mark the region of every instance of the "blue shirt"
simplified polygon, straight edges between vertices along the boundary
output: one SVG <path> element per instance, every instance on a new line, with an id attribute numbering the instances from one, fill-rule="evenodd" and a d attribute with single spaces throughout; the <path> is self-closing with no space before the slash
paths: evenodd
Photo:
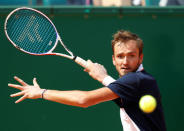
<path id="1" fill-rule="evenodd" d="M 164 117 L 163 110 L 161 102 L 161 97 L 160 92 L 155 79 L 149 74 L 144 70 L 143 71 L 133 72 L 131 72 L 125 75 L 109 85 L 108 86 L 109 90 L 110 89 L 119 96 L 119 98 L 114 100 L 119 107 L 121 108 L 123 107 L 130 118 L 131 118 L 141 131 L 166 131 L 166 127 Z M 147 114 L 142 112 L 139 107 L 139 101 L 142 95 L 147 95 L 147 94 L 151 95 L 155 97 L 157 101 L 157 106 L 153 113 Z"/>

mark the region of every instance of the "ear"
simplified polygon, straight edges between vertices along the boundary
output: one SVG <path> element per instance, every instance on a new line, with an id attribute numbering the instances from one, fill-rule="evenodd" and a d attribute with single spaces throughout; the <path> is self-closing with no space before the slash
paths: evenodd
<path id="1" fill-rule="evenodd" d="M 143 55 L 144 57 L 143 52 L 140 56 L 140 63 L 142 63 L 143 59 Z"/>
<path id="2" fill-rule="evenodd" d="M 113 54 L 112 56 L 112 60 L 114 67 L 116 65 L 115 62 L 115 58 Z"/>

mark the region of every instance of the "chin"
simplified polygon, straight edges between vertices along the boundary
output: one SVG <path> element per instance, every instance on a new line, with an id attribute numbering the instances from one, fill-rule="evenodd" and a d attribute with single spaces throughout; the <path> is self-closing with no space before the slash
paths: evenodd
<path id="1" fill-rule="evenodd" d="M 127 74 L 128 73 L 130 72 L 122 72 L 124 73 L 119 73 L 120 77 L 121 77 Z"/>
<path id="2" fill-rule="evenodd" d="M 129 72 L 133 72 L 132 71 L 129 71 L 125 72 L 120 72 L 119 74 L 121 77 L 129 73 Z"/>

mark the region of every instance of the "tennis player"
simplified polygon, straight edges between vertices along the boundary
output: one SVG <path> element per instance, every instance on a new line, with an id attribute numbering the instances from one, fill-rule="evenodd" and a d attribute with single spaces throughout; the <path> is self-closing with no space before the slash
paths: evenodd
<path id="1" fill-rule="evenodd" d="M 113 52 L 112 59 L 114 65 L 116 69 L 119 74 L 120 78 L 116 80 L 109 76 L 105 68 L 101 65 L 97 63 L 93 63 L 92 61 L 88 60 L 88 68 L 84 70 L 89 73 L 90 76 L 102 83 L 105 87 L 98 89 L 90 91 L 81 91 L 77 90 L 69 91 L 64 91 L 44 89 L 40 88 L 35 77 L 33 80 L 33 85 L 29 85 L 18 77 L 14 77 L 21 85 L 12 84 L 8 84 L 8 86 L 22 90 L 19 92 L 11 95 L 10 97 L 23 96 L 15 102 L 18 103 L 28 98 L 33 99 L 43 98 L 43 99 L 52 101 L 68 105 L 83 107 L 85 108 L 100 103 L 113 100 L 120 108 L 120 116 L 124 131 L 166 131 L 166 128 L 161 100 L 160 92 L 155 79 L 151 75 L 147 73 L 143 67 L 142 63 L 143 59 L 143 43 L 141 39 L 137 35 L 127 31 L 121 30 L 114 34 L 114 38 L 112 41 L 112 48 Z M 157 101 L 157 106 L 153 113 L 148 114 L 144 113 L 139 109 L 139 105 L 138 103 L 141 96 L 146 95 L 144 94 L 149 94 L 155 97 Z"/>

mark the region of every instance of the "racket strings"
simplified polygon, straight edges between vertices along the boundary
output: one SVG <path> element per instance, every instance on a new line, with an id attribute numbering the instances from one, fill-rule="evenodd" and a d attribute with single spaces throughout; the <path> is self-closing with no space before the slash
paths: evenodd
<path id="1" fill-rule="evenodd" d="M 41 17 L 39 15 L 40 20 L 38 20 L 35 22 L 41 21 L 39 22 L 44 24 L 40 25 L 37 25 L 36 28 L 38 28 L 38 26 L 41 26 L 40 28 L 40 31 L 42 34 L 47 34 L 45 33 L 49 32 L 49 29 L 50 31 L 52 27 L 50 26 L 48 26 L 49 28 L 46 28 L 47 26 L 45 27 L 42 26 L 43 25 L 47 25 L 47 23 L 43 23 L 46 21 Z M 41 46 L 39 46 L 39 48 L 35 51 L 37 52 L 41 52 L 39 51 L 43 52 L 41 51 L 46 52 L 47 52 L 48 45 L 49 47 L 51 45 L 49 41 L 49 44 L 46 43 L 42 44 L 43 45 Z M 50 39 L 53 39 L 54 35 L 53 35 L 52 34 L 55 32 L 51 32 L 47 35 L 48 36 L 44 35 L 43 39 L 46 40 L 43 42 L 46 42 Z M 36 35 L 35 33 L 36 37 L 38 37 L 39 40 L 40 38 L 40 36 L 38 32 Z M 52 35 L 52 37 L 53 38 L 50 38 L 51 34 Z M 39 41 L 41 42 L 44 40 Z M 41 45 L 41 44 L 40 44 L 38 45 Z"/>
<path id="2" fill-rule="evenodd" d="M 19 28 L 20 24 L 23 24 L 22 20 L 23 21 L 22 19 L 18 20 L 17 19 L 19 18 L 19 14 L 18 12 L 15 16 L 14 14 L 14 18 L 13 16 L 11 17 L 10 18 L 8 22 L 8 24 L 7 28 L 12 38 L 13 38 L 17 37 L 15 35 L 20 32 L 17 32 L 23 30 Z M 14 25 L 14 28 L 12 28 L 12 25 Z"/>
<path id="3" fill-rule="evenodd" d="M 52 24 L 43 16 L 35 11 L 29 10 L 23 9 L 25 10 L 20 10 L 16 12 L 11 16 L 7 22 L 7 33 L 12 41 L 19 47 L 23 49 L 25 51 L 32 53 L 39 53 L 39 54 L 48 52 L 50 50 L 53 48 L 56 42 L 57 35 L 55 29 L 54 29 Z"/>
<path id="4" fill-rule="evenodd" d="M 12 38 L 10 39 L 16 40 L 17 47 L 18 46 L 22 48 L 26 49 L 26 48 L 28 45 L 26 41 L 23 42 L 25 43 L 21 42 L 25 39 L 26 34 L 30 39 L 31 36 L 26 32 L 30 31 L 25 28 L 31 27 L 30 26 L 31 22 L 33 25 L 33 21 L 31 21 L 31 19 L 24 18 L 24 17 L 28 17 L 25 13 L 25 12 L 21 14 L 22 13 L 20 12 L 16 12 L 16 13 L 12 15 L 13 16 L 9 18 L 12 18 L 8 20 L 12 22 L 10 23 L 14 23 L 13 24 L 9 24 L 10 29 L 9 29 L 10 31 L 8 32 L 12 33 L 10 37 Z M 19 19 L 20 15 L 21 15 L 21 19 Z M 23 28 L 20 28 L 21 24 Z M 27 25 L 24 24 L 26 23 Z"/>
<path id="5" fill-rule="evenodd" d="M 47 50 L 50 45 L 51 44 L 47 44 L 48 40 L 48 39 L 53 39 L 54 35 L 53 35 L 52 34 L 55 32 L 49 32 L 50 29 L 51 31 L 52 26 L 48 26 L 47 19 L 46 21 L 43 17 L 39 16 L 33 16 L 38 18 L 35 20 L 35 24 L 36 23 L 33 29 L 34 30 L 32 31 L 36 33 L 34 34 L 37 40 L 37 43 L 39 44 L 35 44 L 35 48 L 32 48 L 31 52 L 34 51 L 39 53 L 43 52 L 47 52 Z M 46 35 L 43 35 L 43 37 L 40 36 L 39 33 L 42 34 L 46 34 L 48 32 L 50 33 Z M 51 34 L 52 35 L 52 37 L 53 38 L 50 38 Z M 44 42 L 44 44 L 40 44 L 43 42 Z M 43 24 L 38 24 L 38 23 L 42 23 Z M 45 25 L 45 27 L 43 26 L 41 25 Z M 39 27 L 39 31 L 38 33 L 38 29 Z M 44 40 L 44 41 L 42 40 L 43 38 Z M 35 14 L 38 15 L 40 14 Z M 45 28 L 48 27 L 50 28 Z"/>
<path id="6" fill-rule="evenodd" d="M 40 26 L 40 30 L 39 30 L 42 34 L 46 34 L 44 33 L 48 30 L 45 30 L 45 27 L 42 27 L 42 26 L 37 24 L 38 22 L 38 20 L 36 20 L 36 26 L 35 24 L 34 32 L 37 33 L 33 35 L 35 35 L 37 40 L 39 41 L 37 42 L 41 44 L 36 44 L 35 48 L 31 50 L 33 51 L 34 50 L 39 53 L 40 52 L 46 52 L 46 48 L 45 47 L 46 43 L 42 44 L 40 43 L 43 42 L 47 42 L 49 37 L 43 36 L 43 38 L 41 37 L 37 31 L 39 27 Z M 39 21 L 42 23 L 44 23 L 44 20 L 40 19 Z M 41 40 L 44 39 L 45 39 L 45 41 Z"/>
<path id="7" fill-rule="evenodd" d="M 23 43 L 18 42 L 21 40 L 19 40 L 21 32 L 23 32 L 23 29 L 25 28 L 19 28 L 22 23 L 23 26 L 25 21 L 22 20 L 24 19 L 16 20 L 18 15 L 15 15 L 13 19 L 12 17 L 12 20 L 10 19 L 9 21 L 13 21 L 10 23 L 13 23 L 13 27 L 12 29 L 12 24 L 9 24 L 8 28 L 9 36 L 12 38 L 10 39 L 16 40 L 14 39 L 19 38 L 17 40 L 19 41 L 15 42 L 18 44 L 15 44 L 19 47 L 25 47 L 25 45 L 23 45 Z M 26 43 L 25 41 L 24 44 Z"/>
<path id="8" fill-rule="evenodd" d="M 35 17 L 32 15 L 33 16 L 29 16 L 28 14 L 24 16 L 25 18 L 22 23 L 20 21 L 20 25 L 21 24 L 25 25 L 23 29 L 22 27 L 22 32 L 21 29 L 17 40 L 17 42 L 20 42 L 18 43 L 23 44 L 19 46 L 24 47 L 24 49 L 30 51 L 30 53 L 32 49 L 33 50 L 35 46 L 35 43 L 34 45 L 30 45 L 35 42 L 35 39 L 32 34 L 33 34 L 31 29 L 35 21 Z M 21 41 L 25 40 L 24 43 Z M 33 48 L 28 48 L 31 46 Z M 27 39 L 24 38 L 28 37 L 27 38 Z"/>
<path id="9" fill-rule="evenodd" d="M 44 48 L 42 48 L 44 52 L 47 52 L 47 50 L 49 47 L 50 46 L 53 44 L 53 41 L 51 40 L 55 39 L 56 36 L 51 34 L 55 33 L 55 31 L 51 31 L 53 32 L 48 33 L 46 38 L 43 39 L 47 39 L 45 40 L 50 42 L 47 44 L 43 44 L 46 45 L 42 47 Z M 52 27 L 50 25 L 49 28 L 46 28 L 43 33 L 46 34 L 44 33 L 49 32 L 49 29 L 50 31 Z M 44 26 L 44 28 L 45 28 L 45 27 Z M 54 42 L 54 44 L 55 44 L 55 43 Z"/>

